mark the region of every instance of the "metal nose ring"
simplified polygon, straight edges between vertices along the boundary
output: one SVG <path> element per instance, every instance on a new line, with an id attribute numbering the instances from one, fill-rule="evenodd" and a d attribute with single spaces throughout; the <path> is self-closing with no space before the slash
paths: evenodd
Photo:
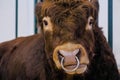
<path id="1" fill-rule="evenodd" d="M 78 57 L 75 56 L 75 58 L 77 62 L 77 64 L 75 68 L 70 70 L 70 69 L 65 68 L 63 64 L 64 58 L 65 57 L 62 57 L 61 62 L 62 69 L 66 71 L 67 72 L 72 72 L 76 70 L 78 69 L 76 68 L 78 68 L 80 63 Z"/>

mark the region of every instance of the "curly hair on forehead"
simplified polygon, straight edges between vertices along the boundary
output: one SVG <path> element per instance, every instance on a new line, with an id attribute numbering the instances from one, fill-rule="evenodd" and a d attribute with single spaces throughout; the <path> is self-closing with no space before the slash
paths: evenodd
<path id="1" fill-rule="evenodd" d="M 74 19 L 72 19 L 73 17 L 80 18 L 80 20 L 84 19 L 86 19 L 90 16 L 94 17 L 95 22 L 97 18 L 96 16 L 98 13 L 98 12 L 95 6 L 90 3 L 89 1 L 85 0 L 46 0 L 43 4 L 42 2 L 42 7 L 40 8 L 41 7 L 36 8 L 36 13 L 40 23 L 41 21 L 42 23 L 42 17 L 47 16 L 51 17 L 51 21 L 52 20 L 54 24 L 58 24 L 59 25 L 63 24 L 62 22 L 66 23 L 64 22 L 68 20 L 68 19 L 72 21 Z M 72 22 L 77 22 L 77 20 L 79 20 L 74 18 L 75 21 Z M 84 23 L 87 23 L 85 22 L 81 23 L 84 25 Z M 79 21 L 79 22 L 80 23 L 82 21 Z"/>
<path id="2" fill-rule="evenodd" d="M 46 15 L 46 11 L 52 8 L 53 8 L 58 7 L 60 8 L 58 9 L 59 8 L 57 8 L 58 10 L 61 9 L 62 10 L 70 9 L 68 10 L 73 9 L 74 9 L 80 6 L 81 8 L 85 8 L 89 9 L 90 12 L 92 8 L 94 11 L 95 9 L 95 7 L 96 6 L 94 6 L 87 0 L 52 0 L 50 1 L 45 1 L 42 5 L 42 11 L 41 9 L 42 13 L 40 14 L 45 15 Z M 52 11 L 51 10 L 51 12 L 52 12 Z M 96 12 L 97 11 L 95 11 L 95 12 Z"/>

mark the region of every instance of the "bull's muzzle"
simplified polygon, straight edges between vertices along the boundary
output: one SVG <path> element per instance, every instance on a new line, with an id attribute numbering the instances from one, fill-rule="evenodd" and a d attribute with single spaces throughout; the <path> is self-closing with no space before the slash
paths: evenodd
<path id="1" fill-rule="evenodd" d="M 77 50 L 69 52 L 61 50 L 60 50 L 58 54 L 59 54 L 58 57 L 61 64 L 62 69 L 63 69 L 68 72 L 71 72 L 76 70 L 77 68 L 78 70 L 79 65 L 80 61 L 79 63 L 79 57 L 81 56 L 77 56 L 77 54 L 81 54 L 80 53 L 78 48 Z"/>
<path id="2" fill-rule="evenodd" d="M 66 73 L 71 74 L 80 74 L 84 73 L 87 69 L 87 65 L 89 64 L 89 61 L 87 53 L 85 49 L 82 45 L 79 44 L 67 43 L 56 47 L 53 54 L 53 59 L 55 63 L 58 68 L 59 69 L 63 69 Z"/>

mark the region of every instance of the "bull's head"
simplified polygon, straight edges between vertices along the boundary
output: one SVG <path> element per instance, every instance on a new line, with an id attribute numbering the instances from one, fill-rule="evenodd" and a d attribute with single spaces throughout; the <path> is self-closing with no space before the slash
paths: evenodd
<path id="1" fill-rule="evenodd" d="M 90 61 L 94 54 L 94 46 L 95 42 L 94 38 L 94 34 L 93 30 L 96 24 L 97 24 L 98 6 L 96 6 L 97 1 L 95 0 L 47 0 L 43 2 L 41 6 L 40 2 L 37 6 L 36 11 L 38 21 L 45 39 L 45 50 L 48 56 L 49 59 L 51 55 L 52 57 L 51 59 L 54 61 L 55 65 L 58 69 L 63 70 L 68 74 L 82 74 L 87 71 L 88 66 L 90 63 Z"/>

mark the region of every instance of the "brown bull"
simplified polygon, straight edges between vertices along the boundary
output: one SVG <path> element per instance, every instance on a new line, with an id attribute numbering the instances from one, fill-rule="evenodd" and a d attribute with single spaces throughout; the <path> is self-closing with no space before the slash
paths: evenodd
<path id="1" fill-rule="evenodd" d="M 119 76 L 117 66 L 112 51 L 107 42 L 101 30 L 98 26 L 97 24 L 98 8 L 99 8 L 97 0 L 47 0 L 42 3 L 37 4 L 36 9 L 36 14 L 38 22 L 41 27 L 41 33 L 32 36 L 20 38 L 18 38 L 14 40 L 6 42 L 0 44 L 0 80 L 119 80 Z"/>

